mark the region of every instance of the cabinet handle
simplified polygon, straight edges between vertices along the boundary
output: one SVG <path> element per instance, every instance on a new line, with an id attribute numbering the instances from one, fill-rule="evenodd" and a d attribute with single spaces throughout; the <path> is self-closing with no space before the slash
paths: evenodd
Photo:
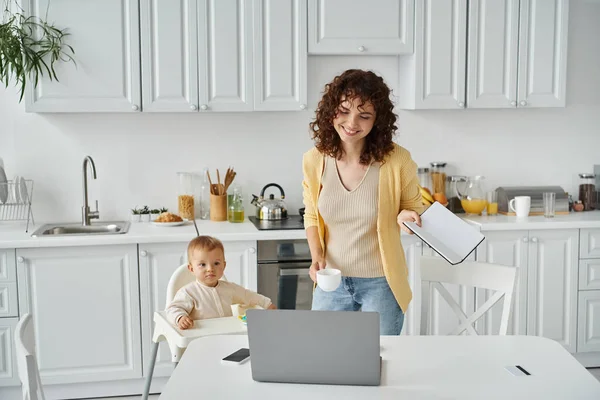
<path id="1" fill-rule="evenodd" d="M 365 51 L 365 47 L 363 46 L 359 46 L 358 49 L 359 52 L 363 52 Z"/>
<path id="2" fill-rule="evenodd" d="M 520 106 L 526 106 L 527 104 L 527 102 L 526 101 L 522 101 L 518 104 L 520 104 Z"/>
<path id="3" fill-rule="evenodd" d="M 302 110 L 306 109 L 306 105 L 305 104 L 301 104 L 300 107 L 301 111 Z"/>
<path id="4" fill-rule="evenodd" d="M 197 106 L 194 104 L 193 103 L 190 107 L 190 109 L 194 111 L 197 110 Z"/>
<path id="5" fill-rule="evenodd" d="M 460 108 L 464 108 L 464 102 L 459 102 L 458 105 Z"/>
<path id="6" fill-rule="evenodd" d="M 528 242 L 528 238 L 526 237 L 525 237 L 521 240 L 524 242 Z"/>
<path id="7" fill-rule="evenodd" d="M 208 108 L 209 107 L 205 104 L 202 104 L 200 107 L 201 110 L 207 110 Z"/>
<path id="8" fill-rule="evenodd" d="M 517 106 L 517 102 L 515 101 L 511 101 L 510 104 L 512 106 Z"/>
<path id="9" fill-rule="evenodd" d="M 539 240 L 535 237 L 534 237 L 530 240 L 534 243 L 537 243 L 538 241 Z"/>
<path id="10" fill-rule="evenodd" d="M 139 106 L 134 104 L 133 106 L 132 104 L 132 109 L 133 111 L 137 111 L 139 110 Z"/>
<path id="11" fill-rule="evenodd" d="M 20 257 L 17 257 L 17 261 L 18 263 L 22 263 L 24 262 L 24 258 L 22 256 L 18 256 Z"/>
<path id="12" fill-rule="evenodd" d="M 147 251 L 143 250 L 141 251 L 140 252 L 140 256 L 145 257 L 147 256 Z"/>
<path id="13" fill-rule="evenodd" d="M 249 248 L 249 252 L 252 254 L 256 253 L 256 249 L 254 248 Z"/>

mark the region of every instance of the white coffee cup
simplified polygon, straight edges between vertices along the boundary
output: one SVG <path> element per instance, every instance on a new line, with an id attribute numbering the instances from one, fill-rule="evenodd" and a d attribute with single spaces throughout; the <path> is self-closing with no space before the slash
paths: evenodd
<path id="1" fill-rule="evenodd" d="M 530 211 L 531 200 L 530 196 L 517 196 L 509 201 L 509 209 L 517 214 L 515 215 L 520 218 L 528 216 Z"/>
<path id="2" fill-rule="evenodd" d="M 334 291 L 337 289 L 341 282 L 341 271 L 338 269 L 330 268 L 326 268 L 317 271 L 317 284 L 322 290 L 327 292 Z"/>

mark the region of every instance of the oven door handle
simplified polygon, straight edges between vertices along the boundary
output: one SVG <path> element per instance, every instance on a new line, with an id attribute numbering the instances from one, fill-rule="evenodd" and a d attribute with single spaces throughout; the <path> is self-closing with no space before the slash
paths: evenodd
<path id="1" fill-rule="evenodd" d="M 308 275 L 309 269 L 310 268 L 292 268 L 290 269 L 280 269 L 279 271 L 279 275 L 282 276 L 301 276 Z"/>

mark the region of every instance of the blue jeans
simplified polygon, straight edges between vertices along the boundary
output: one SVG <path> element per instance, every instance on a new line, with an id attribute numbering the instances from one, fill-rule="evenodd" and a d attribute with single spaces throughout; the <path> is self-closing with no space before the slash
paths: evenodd
<path id="1" fill-rule="evenodd" d="M 404 320 L 404 315 L 396 300 L 390 287 L 385 277 L 369 278 L 342 277 L 342 281 L 339 287 L 335 291 L 329 292 L 325 292 L 317 286 L 313 293 L 312 310 L 347 311 L 375 311 L 380 313 L 380 335 L 399 335 L 402 329 Z"/>

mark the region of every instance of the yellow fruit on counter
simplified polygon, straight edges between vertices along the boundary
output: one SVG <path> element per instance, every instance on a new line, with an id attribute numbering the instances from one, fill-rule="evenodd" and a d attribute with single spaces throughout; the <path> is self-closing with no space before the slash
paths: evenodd
<path id="1" fill-rule="evenodd" d="M 425 189 L 419 185 L 419 187 L 422 197 L 426 200 L 430 202 L 428 203 L 433 203 L 434 201 L 434 200 L 431 194 Z"/>

